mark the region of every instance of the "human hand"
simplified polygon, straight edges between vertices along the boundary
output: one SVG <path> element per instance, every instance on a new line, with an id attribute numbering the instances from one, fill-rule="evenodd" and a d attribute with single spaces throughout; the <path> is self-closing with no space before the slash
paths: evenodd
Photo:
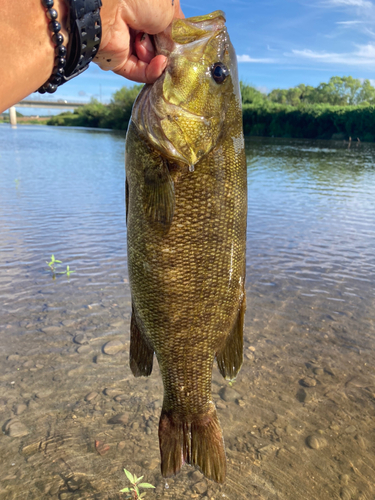
<path id="1" fill-rule="evenodd" d="M 98 53 L 93 60 L 104 70 L 110 70 L 130 80 L 142 83 L 153 83 L 162 73 L 167 63 L 167 57 L 160 55 L 155 56 L 155 51 L 149 35 L 155 34 L 164 31 L 174 18 L 184 18 L 180 5 L 180 0 L 102 0 L 103 5 L 101 9 L 102 33 L 102 39 Z"/>

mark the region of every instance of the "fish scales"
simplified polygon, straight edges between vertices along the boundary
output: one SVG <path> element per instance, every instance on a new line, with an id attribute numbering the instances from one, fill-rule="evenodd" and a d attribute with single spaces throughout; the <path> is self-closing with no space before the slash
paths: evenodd
<path id="1" fill-rule="evenodd" d="M 135 104 L 126 139 L 126 168 L 128 263 L 133 306 L 131 332 L 130 363 L 135 376 L 151 374 L 153 353 L 157 356 L 164 384 L 164 396 L 159 432 L 163 476 L 177 473 L 184 462 L 198 465 L 206 476 L 219 482 L 225 480 L 226 466 L 223 439 L 211 393 L 212 366 L 216 355 L 221 373 L 227 378 L 234 378 L 242 363 L 242 336 L 245 295 L 244 291 L 247 193 L 246 180 L 246 161 L 243 143 L 242 117 L 234 55 L 224 24 L 224 14 L 218 11 L 209 15 L 174 22 L 167 32 L 156 37 L 156 46 L 162 54 L 169 50 L 169 63 L 166 72 L 153 86 L 145 86 Z M 203 104 L 194 104 L 198 98 L 195 85 L 189 102 L 181 101 L 177 112 L 178 90 L 183 87 L 185 100 L 190 98 L 180 74 L 190 75 L 194 64 L 201 64 L 200 82 Z M 190 60 L 187 50 L 187 64 L 183 64 L 184 52 L 181 48 L 181 26 L 185 37 L 193 32 L 190 37 L 196 45 L 195 33 L 199 30 L 199 40 L 204 46 L 198 63 Z M 213 66 L 219 61 L 227 72 L 223 82 L 218 83 L 212 78 Z M 164 109 L 160 94 L 172 101 L 173 107 Z M 215 102 L 205 107 L 204 102 L 209 97 Z M 169 123 L 162 124 L 165 115 Z"/>

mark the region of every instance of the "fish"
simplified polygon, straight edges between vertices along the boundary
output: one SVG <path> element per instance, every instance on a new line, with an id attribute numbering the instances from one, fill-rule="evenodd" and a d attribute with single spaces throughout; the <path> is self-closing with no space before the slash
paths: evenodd
<path id="1" fill-rule="evenodd" d="M 243 332 L 245 308 L 245 272 L 247 201 L 247 180 L 240 92 L 236 56 L 225 25 L 225 14 L 220 10 L 207 15 L 174 20 L 164 32 L 154 36 L 156 53 L 167 56 L 168 64 L 163 74 L 152 84 L 145 85 L 134 103 L 127 133 L 125 150 L 127 247 L 129 280 L 132 299 L 132 313 L 130 327 L 130 368 L 136 377 L 151 375 L 155 353 L 159 365 L 164 388 L 163 402 L 159 424 L 159 439 L 162 476 L 168 477 L 177 473 L 185 463 L 197 466 L 207 478 L 223 484 L 226 476 L 226 457 L 222 431 L 211 392 L 212 369 L 215 358 L 224 379 L 234 380 L 243 363 Z"/>

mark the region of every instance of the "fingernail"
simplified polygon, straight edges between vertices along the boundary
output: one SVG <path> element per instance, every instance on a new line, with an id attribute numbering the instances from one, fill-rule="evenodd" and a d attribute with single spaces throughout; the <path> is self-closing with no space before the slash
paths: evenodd
<path id="1" fill-rule="evenodd" d="M 140 39 L 140 42 L 142 42 L 146 39 L 147 35 L 146 33 L 143 33 Z"/>

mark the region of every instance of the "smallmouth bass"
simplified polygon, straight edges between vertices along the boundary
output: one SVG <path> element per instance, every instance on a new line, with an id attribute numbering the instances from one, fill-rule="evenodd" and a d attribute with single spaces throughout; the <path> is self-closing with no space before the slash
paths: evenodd
<path id="1" fill-rule="evenodd" d="M 221 373 L 226 379 L 234 379 L 243 363 L 243 324 L 245 308 L 245 262 L 247 191 L 246 162 L 243 136 L 241 102 L 235 53 L 226 30 L 224 12 L 216 11 L 204 16 L 174 20 L 166 31 L 154 37 L 157 53 L 168 56 L 168 64 L 162 76 L 152 85 L 146 85 L 139 94 L 134 105 L 126 139 L 126 202 L 128 263 L 132 302 L 130 366 L 134 376 L 147 376 L 151 374 L 154 352 L 160 367 L 164 388 L 164 399 L 159 425 L 159 438 L 162 474 L 166 477 L 178 472 L 184 463 L 198 465 L 206 477 L 221 483 L 225 481 L 226 463 L 223 436 L 211 394 L 212 369 L 215 356 Z"/>

